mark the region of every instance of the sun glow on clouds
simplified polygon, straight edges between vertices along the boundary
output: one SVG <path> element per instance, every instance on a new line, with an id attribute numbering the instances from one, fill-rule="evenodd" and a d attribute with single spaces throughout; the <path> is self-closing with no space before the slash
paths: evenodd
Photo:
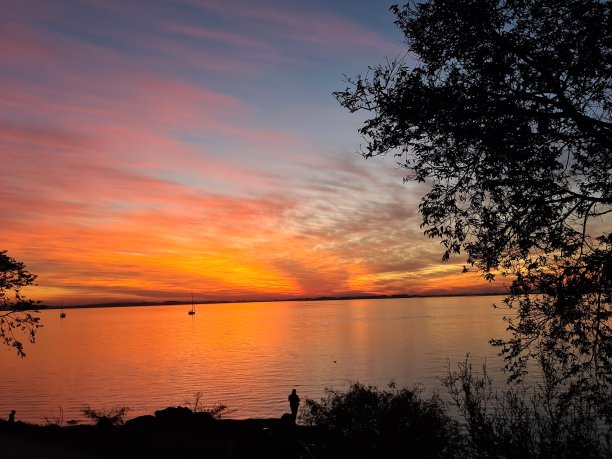
<path id="1" fill-rule="evenodd" d="M 29 295 L 51 303 L 78 303 L 104 301 L 185 299 L 192 290 L 200 300 L 264 299 L 330 295 L 413 293 L 447 293 L 478 289 L 472 278 L 458 276 L 460 265 L 441 264 L 439 247 L 423 238 L 416 209 L 423 187 L 403 184 L 391 160 L 364 161 L 355 154 L 357 123 L 339 108 L 329 94 L 342 86 L 341 75 L 400 51 L 395 37 L 327 9 L 324 2 L 313 2 L 303 11 L 300 3 L 250 2 L 132 2 L 83 0 L 0 2 L 5 12 L 0 37 L 0 158 L 3 164 L 0 179 L 0 246 L 39 275 L 39 285 Z"/>

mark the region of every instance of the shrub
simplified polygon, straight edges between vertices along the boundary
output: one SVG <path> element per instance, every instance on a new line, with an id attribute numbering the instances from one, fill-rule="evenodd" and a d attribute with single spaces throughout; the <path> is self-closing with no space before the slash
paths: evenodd
<path id="1" fill-rule="evenodd" d="M 423 399 L 419 388 L 411 389 L 403 388 L 398 390 L 392 382 L 387 389 L 381 390 L 374 386 L 365 386 L 355 382 L 346 392 L 337 391 L 326 389 L 326 396 L 319 402 L 307 398 L 301 412 L 300 420 L 308 426 L 312 426 L 328 432 L 332 446 L 338 455 L 344 453 L 345 457 L 424 457 L 456 457 L 459 450 L 460 440 L 456 423 L 445 413 L 441 400 L 435 395 L 429 399 Z"/>
<path id="2" fill-rule="evenodd" d="M 62 427 L 64 423 L 64 414 L 63 409 L 60 405 L 58 408 L 58 413 L 49 416 L 44 418 L 45 420 L 45 424 L 49 426 L 53 426 Z"/>
<path id="3" fill-rule="evenodd" d="M 108 409 L 104 408 L 97 410 L 88 407 L 82 410 L 83 414 L 94 421 L 98 426 L 103 427 L 122 425 L 127 414 L 131 409 L 126 406 L 117 407 Z"/>
<path id="4" fill-rule="evenodd" d="M 199 391 L 194 393 L 193 401 L 185 401 L 186 405 L 190 408 L 193 413 L 203 412 L 208 413 L 215 419 L 219 419 L 235 411 L 235 410 L 230 409 L 225 405 L 218 402 L 218 403 L 209 406 L 204 404 L 203 396 L 203 392 Z"/>
<path id="5" fill-rule="evenodd" d="M 601 409 L 581 393 L 565 390 L 572 385 L 559 379 L 549 360 L 541 358 L 542 379 L 534 388 L 528 389 L 521 385 L 507 385 L 503 391 L 495 391 L 486 367 L 482 365 L 482 374 L 474 371 L 468 355 L 465 361 L 458 363 L 457 372 L 450 369 L 442 383 L 448 390 L 454 404 L 464 421 L 461 425 L 466 441 L 468 456 L 476 458 L 500 457 L 507 458 L 595 458 L 611 457 L 612 453 L 609 423 L 595 415 Z"/>

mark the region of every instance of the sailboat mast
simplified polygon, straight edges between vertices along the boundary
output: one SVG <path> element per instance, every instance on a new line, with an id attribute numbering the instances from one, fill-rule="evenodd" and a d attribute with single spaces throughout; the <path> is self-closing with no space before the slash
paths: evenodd
<path id="1" fill-rule="evenodd" d="M 187 313 L 190 315 L 194 315 L 195 313 L 195 306 L 194 301 L 193 292 L 191 292 L 192 305 L 191 310 Z"/>

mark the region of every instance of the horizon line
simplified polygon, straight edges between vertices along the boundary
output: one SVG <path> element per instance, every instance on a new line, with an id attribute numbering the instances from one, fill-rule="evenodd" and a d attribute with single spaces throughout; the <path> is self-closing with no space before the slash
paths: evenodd
<path id="1" fill-rule="evenodd" d="M 479 292 L 457 293 L 423 294 L 400 294 L 378 295 L 352 295 L 291 298 L 263 299 L 213 300 L 197 301 L 193 304 L 232 304 L 245 303 L 288 302 L 323 301 L 338 301 L 361 299 L 390 299 L 413 298 L 457 297 L 480 296 L 496 296 L 505 295 L 509 292 Z M 164 301 L 120 301 L 97 303 L 91 303 L 71 305 L 47 305 L 43 303 L 37 305 L 32 309 L 67 309 L 90 308 L 117 307 L 150 306 L 174 306 L 191 304 L 191 300 L 168 300 Z"/>

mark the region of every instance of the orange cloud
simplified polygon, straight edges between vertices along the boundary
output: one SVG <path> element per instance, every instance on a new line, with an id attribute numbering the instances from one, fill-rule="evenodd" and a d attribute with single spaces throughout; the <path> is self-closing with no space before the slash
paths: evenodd
<path id="1" fill-rule="evenodd" d="M 327 79 L 331 58 L 350 59 L 397 48 L 388 39 L 343 17 L 297 5 L 282 9 L 264 5 L 246 9 L 233 3 L 195 2 L 187 9 L 159 1 L 145 11 L 126 2 L 85 0 L 71 3 L 30 0 L 15 2 L 1 1 L 5 22 L 0 44 L 4 59 L 0 66 L 0 206 L 2 247 L 40 276 L 32 297 L 56 303 L 187 298 L 192 290 L 200 300 L 293 298 L 306 296 L 446 292 L 472 289 L 472 280 L 454 274 L 460 266 L 440 264 L 440 249 L 422 236 L 416 211 L 423 185 L 401 185 L 401 174 L 389 162 L 365 161 L 348 151 L 354 140 L 354 130 L 336 108 L 320 103 L 317 96 L 331 104 L 331 87 L 312 88 L 311 82 Z"/>

